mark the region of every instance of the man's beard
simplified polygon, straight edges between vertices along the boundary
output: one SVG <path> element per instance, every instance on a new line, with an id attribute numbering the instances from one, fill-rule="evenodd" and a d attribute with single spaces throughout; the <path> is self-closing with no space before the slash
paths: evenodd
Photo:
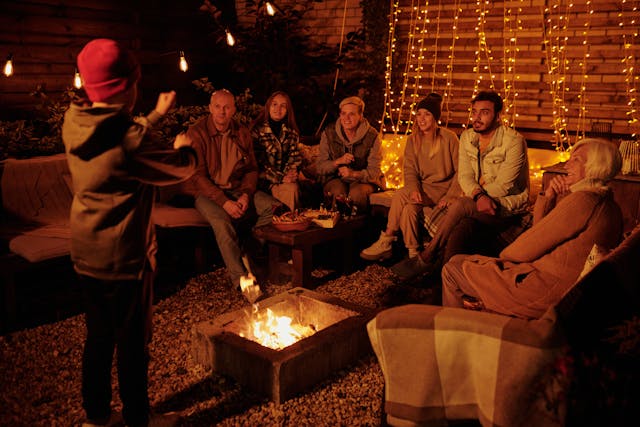
<path id="1" fill-rule="evenodd" d="M 482 130 L 476 130 L 472 123 L 472 127 L 474 131 L 474 132 L 481 135 L 485 135 L 489 134 L 494 131 L 497 126 L 498 126 L 499 121 L 499 117 L 497 114 L 493 119 L 493 120 L 489 126 Z"/>

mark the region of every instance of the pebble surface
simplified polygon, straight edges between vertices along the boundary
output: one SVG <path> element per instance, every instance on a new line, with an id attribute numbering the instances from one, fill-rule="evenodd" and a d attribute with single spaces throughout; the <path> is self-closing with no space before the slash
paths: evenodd
<path id="1" fill-rule="evenodd" d="M 279 405 L 245 391 L 231 379 L 206 370 L 194 362 L 191 353 L 191 330 L 195 324 L 243 307 L 248 304 L 240 292 L 229 289 L 223 267 L 191 279 L 177 291 L 156 304 L 154 316 L 154 331 L 149 369 L 149 394 L 153 408 L 157 412 L 175 411 L 181 414 L 180 426 L 375 426 L 381 424 L 382 398 L 384 380 L 375 356 L 367 356 L 306 392 Z M 78 426 L 84 419 L 80 394 L 81 357 L 84 339 L 84 315 L 79 315 L 55 323 L 17 332 L 0 337 L 0 426 Z M 378 265 L 370 265 L 360 271 L 326 282 L 314 289 L 362 306 L 379 309 L 389 306 L 389 290 L 397 289 L 389 269 Z M 401 292 L 407 301 L 423 301 L 431 296 L 431 290 L 412 288 Z M 263 290 L 267 296 L 276 295 L 294 287 L 289 282 L 282 284 L 265 284 Z M 114 412 L 121 410 L 114 368 L 112 375 Z"/>

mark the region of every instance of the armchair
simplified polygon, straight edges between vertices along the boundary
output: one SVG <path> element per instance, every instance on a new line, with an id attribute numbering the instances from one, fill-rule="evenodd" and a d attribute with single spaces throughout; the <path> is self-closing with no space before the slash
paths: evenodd
<path id="1" fill-rule="evenodd" d="M 557 305 L 553 306 L 539 319 L 525 320 L 494 313 L 428 305 L 410 305 L 392 308 L 379 313 L 367 326 L 370 339 L 385 379 L 385 403 L 386 421 L 392 426 L 446 425 L 449 420 L 477 419 L 484 426 L 563 426 L 567 417 L 567 394 L 571 385 L 569 376 L 565 375 L 564 357 L 572 349 L 592 349 L 602 345 L 611 327 L 640 313 L 640 262 L 640 226 L 637 226 L 630 236 L 576 283 Z"/>

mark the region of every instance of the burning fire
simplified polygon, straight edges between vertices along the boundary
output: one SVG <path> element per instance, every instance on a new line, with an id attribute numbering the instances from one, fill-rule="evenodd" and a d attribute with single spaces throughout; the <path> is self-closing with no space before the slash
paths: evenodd
<path id="1" fill-rule="evenodd" d="M 306 337 L 313 335 L 317 331 L 311 326 L 306 326 L 299 324 L 292 324 L 292 318 L 287 316 L 277 316 L 271 309 L 267 308 L 266 314 L 260 315 L 256 313 L 254 315 L 255 319 L 251 323 L 252 327 L 251 336 L 246 338 L 250 339 L 264 346 L 277 350 L 282 349 Z M 244 333 L 239 335 L 244 337 Z"/>
<path id="2" fill-rule="evenodd" d="M 256 278 L 250 273 L 246 276 L 241 276 L 240 281 L 240 285 L 241 291 L 248 301 L 253 304 L 258 298 L 262 294 L 261 290 L 259 286 L 256 282 Z"/>

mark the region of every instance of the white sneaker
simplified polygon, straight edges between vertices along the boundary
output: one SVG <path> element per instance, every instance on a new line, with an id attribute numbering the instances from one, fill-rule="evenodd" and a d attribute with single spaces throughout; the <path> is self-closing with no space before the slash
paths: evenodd
<path id="1" fill-rule="evenodd" d="M 388 236 L 383 232 L 381 232 L 381 236 L 374 244 L 367 248 L 361 251 L 360 255 L 363 259 L 371 261 L 381 261 L 390 258 L 392 255 L 392 243 L 397 240 L 397 236 Z"/>

